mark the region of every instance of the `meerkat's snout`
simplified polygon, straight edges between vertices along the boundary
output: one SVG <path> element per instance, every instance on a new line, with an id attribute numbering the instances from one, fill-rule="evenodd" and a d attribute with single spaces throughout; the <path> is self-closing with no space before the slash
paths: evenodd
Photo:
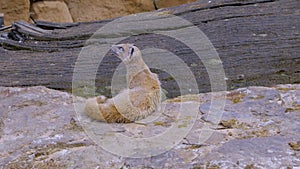
<path id="1" fill-rule="evenodd" d="M 122 45 L 112 45 L 111 50 L 115 55 L 123 61 L 126 60 L 132 56 L 134 52 L 135 51 L 134 46 L 133 44 L 128 44 L 125 46 L 121 44 Z"/>
<path id="2" fill-rule="evenodd" d="M 111 47 L 111 51 L 118 56 L 123 53 L 125 49 L 121 46 L 116 45 L 112 45 Z"/>

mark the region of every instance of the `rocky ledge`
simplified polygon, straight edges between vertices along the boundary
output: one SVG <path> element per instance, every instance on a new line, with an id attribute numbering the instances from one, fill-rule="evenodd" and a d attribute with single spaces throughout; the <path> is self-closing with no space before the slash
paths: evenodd
<path id="1" fill-rule="evenodd" d="M 155 119 L 128 124 L 109 124 L 93 121 L 83 115 L 80 108 L 85 99 L 78 97 L 74 97 L 70 94 L 42 87 L 15 88 L 7 87 L 0 87 L 0 168 L 145 168 L 245 168 L 249 169 L 260 168 L 300 168 L 300 84 L 293 85 L 279 85 L 272 87 L 248 87 L 226 92 L 227 97 L 223 99 L 225 106 L 217 123 L 211 120 L 211 99 L 212 93 L 208 93 L 190 96 L 183 96 L 173 99 L 166 100 L 163 104 L 164 112 L 158 115 Z M 131 154 L 126 151 L 122 154 L 122 149 L 133 145 L 122 145 L 125 140 L 117 140 L 122 137 L 133 140 L 144 138 L 145 142 L 140 141 L 139 146 L 145 143 L 149 139 L 162 136 L 175 128 L 175 132 L 164 139 L 155 139 L 168 146 L 161 147 L 149 144 L 143 153 L 139 152 L 143 147 L 137 147 L 131 150 Z M 177 106 L 187 107 L 180 116 Z M 196 116 L 190 116 L 192 110 L 196 110 Z M 187 127 L 188 134 L 180 133 Z M 116 151 L 117 146 L 122 148 Z M 217 101 L 223 101 L 219 97 Z"/>

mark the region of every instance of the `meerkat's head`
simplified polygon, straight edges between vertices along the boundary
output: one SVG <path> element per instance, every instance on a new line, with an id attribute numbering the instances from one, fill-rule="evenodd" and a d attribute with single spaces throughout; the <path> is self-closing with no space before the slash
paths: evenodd
<path id="1" fill-rule="evenodd" d="M 139 49 L 135 46 L 132 44 L 119 44 L 117 45 L 113 45 L 111 48 L 112 52 L 116 54 L 118 58 L 120 58 L 123 62 L 128 63 L 141 58 L 141 53 Z"/>

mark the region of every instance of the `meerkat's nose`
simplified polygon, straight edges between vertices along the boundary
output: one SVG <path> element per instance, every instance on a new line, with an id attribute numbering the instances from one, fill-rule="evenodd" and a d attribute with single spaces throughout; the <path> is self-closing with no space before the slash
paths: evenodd
<path id="1" fill-rule="evenodd" d="M 116 45 L 112 45 L 111 48 L 111 49 L 113 53 L 117 53 L 117 46 Z"/>

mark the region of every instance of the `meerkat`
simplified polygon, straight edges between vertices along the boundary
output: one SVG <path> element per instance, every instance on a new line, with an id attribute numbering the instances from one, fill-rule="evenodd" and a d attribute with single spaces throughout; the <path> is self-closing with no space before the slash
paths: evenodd
<path id="1" fill-rule="evenodd" d="M 104 96 L 100 96 L 93 98 L 88 99 L 86 103 L 85 110 L 86 114 L 93 119 L 110 123 L 116 122 L 117 123 L 127 123 L 132 122 L 143 119 L 152 113 L 158 110 L 161 99 L 161 89 L 160 82 L 158 78 L 157 74 L 151 72 L 149 68 L 145 63 L 142 57 L 141 51 L 135 46 L 131 44 L 120 44 L 118 45 L 113 45 L 111 48 L 112 52 L 119 58 L 120 58 L 125 65 L 127 71 L 126 75 L 127 83 L 127 88 L 123 90 L 118 94 L 112 98 L 107 98 Z"/>

